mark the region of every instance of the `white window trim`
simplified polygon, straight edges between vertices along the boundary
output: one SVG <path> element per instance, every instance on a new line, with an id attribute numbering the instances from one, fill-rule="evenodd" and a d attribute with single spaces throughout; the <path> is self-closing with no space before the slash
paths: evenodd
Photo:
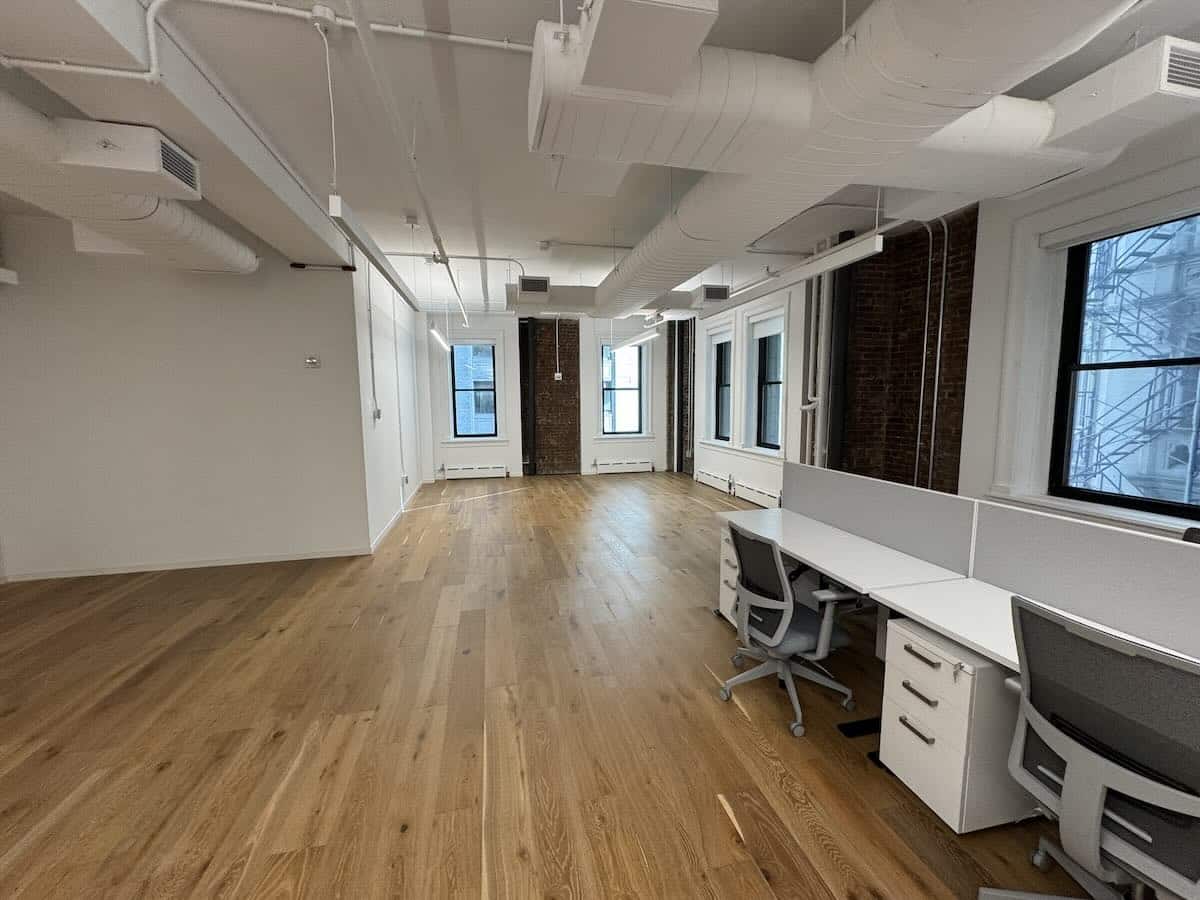
<path id="1" fill-rule="evenodd" d="M 737 432 L 735 426 L 737 382 L 735 365 L 737 356 L 734 321 L 731 316 L 729 320 L 718 322 L 705 330 L 706 340 L 705 346 L 706 364 L 704 369 L 706 406 L 705 421 L 705 437 L 698 441 L 701 443 L 723 448 L 735 447 L 734 438 Z M 715 378 L 716 344 L 730 343 L 730 437 L 720 438 L 715 437 L 717 413 L 716 409 Z"/>
<path id="2" fill-rule="evenodd" d="M 747 315 L 744 322 L 744 399 L 745 413 L 743 423 L 744 432 L 741 448 L 764 455 L 783 456 L 786 440 L 787 368 L 787 307 L 785 303 L 774 305 L 759 312 Z M 757 439 L 758 394 L 757 387 L 757 370 L 758 366 L 757 343 L 759 338 L 771 336 L 775 334 L 781 335 L 781 357 L 782 377 L 779 426 L 780 448 L 776 450 L 758 445 Z M 771 327 L 756 335 L 756 327 L 765 323 Z"/>
<path id="3" fill-rule="evenodd" d="M 505 344 L 503 335 L 456 335 L 450 342 L 450 346 L 489 345 L 493 346 L 493 356 L 495 387 L 496 425 L 497 434 L 493 436 L 455 436 L 454 384 L 452 374 L 453 356 L 451 351 L 436 350 L 445 355 L 445 364 L 442 368 L 445 380 L 444 393 L 446 400 L 446 431 L 440 443 L 444 446 L 479 445 L 505 445 L 509 443 L 504 420 L 503 368 L 505 364 Z"/>
<path id="4" fill-rule="evenodd" d="M 1062 512 L 1159 533 L 1178 534 L 1182 528 L 1196 525 L 1195 521 L 1106 504 L 1051 496 L 1048 491 L 1059 356 L 1065 303 L 1067 245 L 1099 239 L 1200 213 L 1200 188 L 1194 187 L 1200 164 L 1200 157 L 1142 174 L 1013 219 L 1004 326 L 1004 339 L 992 479 L 986 494 L 989 498 Z"/>
<path id="5" fill-rule="evenodd" d="M 613 333 L 611 342 L 607 334 L 597 336 L 595 355 L 596 365 L 596 383 L 594 387 L 597 406 L 594 439 L 600 441 L 652 441 L 655 437 L 651 416 L 653 407 L 651 385 L 653 369 L 653 345 L 658 341 L 652 341 L 639 345 L 642 349 L 641 358 L 641 380 L 639 389 L 641 408 L 641 430 L 636 432 L 608 434 L 603 431 L 603 348 L 607 345 L 616 345 L 644 329 L 640 329 L 627 334 Z"/>

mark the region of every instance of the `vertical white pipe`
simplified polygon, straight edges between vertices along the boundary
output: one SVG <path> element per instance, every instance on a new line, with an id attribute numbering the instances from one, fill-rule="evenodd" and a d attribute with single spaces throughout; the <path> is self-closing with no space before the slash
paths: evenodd
<path id="1" fill-rule="evenodd" d="M 815 434 L 816 447 L 815 464 L 823 468 L 827 464 L 829 412 L 828 396 L 832 329 L 832 304 L 833 272 L 827 272 L 821 276 L 821 297 L 820 320 L 818 339 L 818 355 L 817 398 Z"/>
<path id="2" fill-rule="evenodd" d="M 921 222 L 927 232 L 928 242 L 927 277 L 927 285 L 925 305 L 921 370 L 917 426 L 916 431 L 916 444 L 912 485 L 917 486 L 919 478 L 919 457 L 922 441 L 922 435 L 929 332 L 929 320 L 931 296 L 933 256 L 933 234 L 932 229 L 927 222 Z"/>
<path id="3" fill-rule="evenodd" d="M 938 407 L 938 398 L 943 341 L 944 308 L 947 279 L 948 254 L 950 247 L 949 228 L 944 216 L 939 216 L 938 219 L 942 225 L 944 234 L 941 282 L 941 292 L 939 306 L 938 335 L 936 349 L 934 379 L 932 395 L 930 445 L 928 466 L 927 487 L 932 488 L 936 442 L 936 431 Z"/>

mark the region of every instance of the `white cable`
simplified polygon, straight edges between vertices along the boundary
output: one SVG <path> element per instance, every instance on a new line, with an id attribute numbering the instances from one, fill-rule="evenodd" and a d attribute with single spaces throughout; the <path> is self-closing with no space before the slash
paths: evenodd
<path id="1" fill-rule="evenodd" d="M 325 27 L 320 22 L 313 22 L 314 27 L 321 37 L 324 47 L 330 115 L 332 159 L 331 193 L 337 193 L 337 174 L 338 170 L 337 155 L 336 123 L 332 82 L 330 50 Z"/>
<path id="2" fill-rule="evenodd" d="M 559 326 L 560 318 L 559 314 L 556 314 L 555 340 L 556 358 L 556 375 L 561 376 L 561 369 L 559 347 Z"/>

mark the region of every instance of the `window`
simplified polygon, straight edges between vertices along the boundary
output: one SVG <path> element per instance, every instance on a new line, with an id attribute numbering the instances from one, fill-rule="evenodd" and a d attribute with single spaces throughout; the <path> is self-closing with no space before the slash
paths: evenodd
<path id="1" fill-rule="evenodd" d="M 495 362 L 495 347 L 491 344 L 456 344 L 452 346 L 451 361 L 451 378 L 455 437 L 497 437 Z"/>
<path id="2" fill-rule="evenodd" d="M 619 434 L 641 434 L 643 429 L 642 416 L 642 345 L 627 347 L 613 352 L 612 347 L 606 344 L 601 349 L 602 391 L 602 433 L 606 435 Z"/>
<path id="3" fill-rule="evenodd" d="M 731 341 L 727 339 L 714 344 L 713 362 L 714 378 L 714 430 L 713 435 L 716 440 L 729 441 L 731 424 Z"/>
<path id="4" fill-rule="evenodd" d="M 777 333 L 757 338 L 757 383 L 756 446 L 776 450 L 780 449 L 780 435 L 782 382 L 782 334 Z"/>
<path id="5" fill-rule="evenodd" d="M 1200 468 L 1196 461 L 1200 414 L 1200 216 L 1194 216 L 1074 247 L 1069 251 L 1066 301 L 1049 485 L 1051 494 L 1200 519 Z"/>

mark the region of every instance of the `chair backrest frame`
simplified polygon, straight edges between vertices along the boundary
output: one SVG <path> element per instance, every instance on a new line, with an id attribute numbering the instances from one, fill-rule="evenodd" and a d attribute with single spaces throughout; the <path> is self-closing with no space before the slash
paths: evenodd
<path id="1" fill-rule="evenodd" d="M 1076 636 L 1125 655 L 1141 657 L 1200 677 L 1200 661 L 1160 648 L 1029 599 L 1013 595 L 1013 618 L 1021 670 L 1021 695 L 1017 725 L 1007 765 L 1014 778 L 1060 820 L 1060 838 L 1065 852 L 1092 875 L 1106 881 L 1118 880 L 1121 876 L 1105 858 L 1102 852 L 1158 886 L 1186 898 L 1200 898 L 1200 886 L 1105 828 L 1107 792 L 1114 791 L 1174 813 L 1200 819 L 1200 796 L 1173 788 L 1128 768 L 1084 744 L 1043 716 L 1031 701 L 1032 682 L 1021 618 L 1022 610 L 1059 625 Z M 1029 728 L 1065 763 L 1061 794 L 1056 794 L 1024 768 L 1024 752 Z"/>
<path id="2" fill-rule="evenodd" d="M 737 622 L 739 638 L 746 645 L 753 643 L 772 648 L 781 643 L 793 616 L 795 599 L 781 551 L 776 543 L 752 534 L 731 524 L 730 529 L 739 570 L 737 589 L 738 599 Z M 749 580 L 747 570 L 747 560 L 743 558 L 741 540 L 770 547 L 781 596 L 778 600 L 755 591 Z M 775 629 L 768 632 L 756 627 L 754 612 L 756 608 L 780 614 Z"/>

